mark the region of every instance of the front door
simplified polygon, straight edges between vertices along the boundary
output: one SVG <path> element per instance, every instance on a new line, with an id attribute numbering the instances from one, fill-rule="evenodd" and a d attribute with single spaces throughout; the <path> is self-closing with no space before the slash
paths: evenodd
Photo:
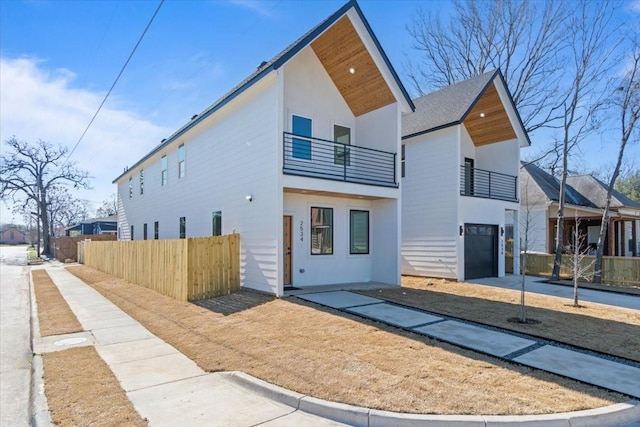
<path id="1" fill-rule="evenodd" d="M 288 286 L 291 285 L 291 273 L 292 269 L 291 260 L 291 253 L 292 249 L 291 246 L 292 240 L 291 236 L 292 222 L 292 216 L 284 216 L 283 220 L 283 282 L 284 286 Z"/>

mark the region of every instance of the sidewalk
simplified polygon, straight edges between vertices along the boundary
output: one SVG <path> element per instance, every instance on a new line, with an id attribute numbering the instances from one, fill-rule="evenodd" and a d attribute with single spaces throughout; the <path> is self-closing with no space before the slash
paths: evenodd
<path id="1" fill-rule="evenodd" d="M 153 426 L 187 425 L 192 426 L 252 426 L 256 425 L 275 426 L 297 425 L 316 426 L 338 426 L 342 424 L 311 415 L 287 405 L 260 395 L 240 385 L 231 373 L 206 373 L 193 362 L 174 348 L 154 335 L 89 286 L 69 273 L 59 264 L 53 263 L 45 268 L 83 327 L 85 332 L 62 336 L 42 338 L 34 337 L 34 353 L 38 354 L 75 346 L 93 345 L 114 373 L 137 411 Z"/>
<path id="2" fill-rule="evenodd" d="M 61 264 L 53 263 L 45 268 L 85 330 L 81 333 L 46 339 L 34 338 L 34 353 L 43 353 L 66 344 L 70 346 L 93 345 L 117 377 L 137 411 L 153 426 L 175 425 L 276 426 L 331 426 L 344 425 L 383 426 L 409 426 L 433 423 L 438 425 L 483 426 L 498 424 L 502 426 L 541 423 L 545 425 L 567 425 L 571 422 L 586 425 L 612 426 L 640 422 L 640 403 L 626 403 L 588 411 L 535 416 L 449 416 L 401 414 L 328 402 L 279 388 L 241 373 L 205 373 L 191 360 L 157 337 L 86 284 L 66 271 Z M 493 343 L 488 351 L 518 359 L 517 352 L 523 349 L 535 350 L 536 343 L 526 339 L 505 337 L 489 333 L 478 337 L 475 329 L 470 334 L 443 327 L 456 324 L 439 316 L 398 307 L 373 298 L 363 301 L 364 296 L 343 291 L 301 295 L 299 297 L 376 319 L 420 333 L 423 328 L 431 333 L 441 327 L 441 334 L 454 342 L 457 335 L 461 345 L 473 348 L 484 341 Z M 640 397 L 640 368 L 619 367 L 622 378 L 619 384 L 630 394 Z"/>

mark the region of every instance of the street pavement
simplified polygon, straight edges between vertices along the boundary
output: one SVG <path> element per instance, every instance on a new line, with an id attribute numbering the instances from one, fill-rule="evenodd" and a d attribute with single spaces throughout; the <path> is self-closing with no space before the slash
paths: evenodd
<path id="1" fill-rule="evenodd" d="M 0 246 L 0 427 L 19 427 L 29 425 L 29 414 L 31 370 L 32 355 L 30 337 L 30 298 L 26 246 Z"/>

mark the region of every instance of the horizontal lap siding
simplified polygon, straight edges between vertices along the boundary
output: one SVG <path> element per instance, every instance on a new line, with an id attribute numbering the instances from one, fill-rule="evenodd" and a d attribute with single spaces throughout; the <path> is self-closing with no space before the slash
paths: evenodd
<path id="1" fill-rule="evenodd" d="M 457 143 L 455 127 L 413 138 L 409 142 L 405 141 L 406 175 L 402 180 L 402 274 L 413 275 L 456 278 L 458 229 L 457 218 L 458 178 Z"/>

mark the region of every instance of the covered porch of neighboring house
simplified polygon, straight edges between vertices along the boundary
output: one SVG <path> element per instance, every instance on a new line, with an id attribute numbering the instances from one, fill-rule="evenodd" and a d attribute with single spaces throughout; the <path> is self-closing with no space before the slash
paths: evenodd
<path id="1" fill-rule="evenodd" d="M 579 251 L 588 255 L 595 255 L 602 219 L 601 217 L 583 217 L 579 218 L 565 218 L 563 230 L 563 253 L 572 253 L 574 250 L 575 231 L 577 226 L 578 236 Z M 557 218 L 549 219 L 549 236 L 548 240 L 550 244 L 548 249 L 548 253 L 555 253 L 557 226 Z M 605 240 L 604 253 L 605 257 L 610 255 L 610 249 L 609 237 L 611 234 L 608 229 Z"/>
<path id="2" fill-rule="evenodd" d="M 626 214 L 619 211 L 617 216 L 612 216 L 609 221 L 609 237 L 607 241 L 609 248 L 612 248 L 610 255 L 615 256 L 636 257 L 640 257 L 640 216 Z"/>

